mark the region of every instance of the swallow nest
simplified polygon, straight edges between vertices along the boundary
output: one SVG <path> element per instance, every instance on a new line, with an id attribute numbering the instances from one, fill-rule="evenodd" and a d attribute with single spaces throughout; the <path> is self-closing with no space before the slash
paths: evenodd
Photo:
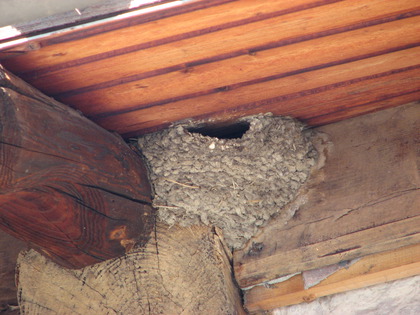
<path id="1" fill-rule="evenodd" d="M 241 248 L 272 217 L 280 213 L 285 206 L 295 198 L 300 187 L 308 178 L 311 168 L 315 165 L 317 153 L 312 144 L 311 139 L 313 132 L 305 129 L 304 125 L 294 119 L 286 117 L 277 117 L 265 114 L 242 118 L 235 123 L 228 126 L 219 126 L 208 123 L 179 123 L 165 130 L 146 135 L 138 139 L 139 146 L 147 161 L 150 179 L 154 188 L 154 205 L 158 210 L 159 219 L 170 225 L 178 224 L 185 226 L 200 224 L 216 226 L 222 229 L 227 243 L 231 248 Z"/>

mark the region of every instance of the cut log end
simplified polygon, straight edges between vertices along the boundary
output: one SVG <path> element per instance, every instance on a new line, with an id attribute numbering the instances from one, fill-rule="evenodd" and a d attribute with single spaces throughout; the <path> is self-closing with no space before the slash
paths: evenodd
<path id="1" fill-rule="evenodd" d="M 146 169 L 141 158 L 120 138 L 104 130 L 70 108 L 51 99 L 0 68 L 0 228 L 14 236 L 27 242 L 34 248 L 62 266 L 69 268 L 80 268 L 112 258 L 123 255 L 137 245 L 144 246 L 149 239 L 154 225 L 155 215 L 151 203 L 151 190 Z"/>
<path id="2" fill-rule="evenodd" d="M 204 226 L 195 226 L 184 228 L 174 226 L 170 228 L 162 224 L 158 224 L 156 231 L 145 248 L 135 247 L 132 252 L 124 256 L 78 270 L 64 269 L 33 251 L 22 252 L 18 260 L 19 290 L 18 296 L 22 314 L 70 314 L 244 314 L 242 302 L 232 276 L 231 263 L 218 234 L 211 228 Z"/>

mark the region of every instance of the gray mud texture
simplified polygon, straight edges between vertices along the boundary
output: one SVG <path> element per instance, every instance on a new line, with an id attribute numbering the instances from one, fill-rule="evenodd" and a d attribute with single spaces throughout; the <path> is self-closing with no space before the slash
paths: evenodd
<path id="1" fill-rule="evenodd" d="M 317 154 L 310 141 L 311 131 L 304 131 L 304 126 L 294 119 L 269 115 L 258 115 L 240 119 L 233 127 L 218 130 L 221 135 L 215 136 L 217 129 L 197 127 L 197 123 L 182 123 L 156 133 L 146 135 L 138 139 L 139 146 L 147 160 L 150 170 L 150 179 L 154 187 L 154 206 L 158 208 L 159 219 L 170 225 L 177 224 L 184 226 L 199 224 L 216 226 L 222 229 L 227 243 L 232 248 L 240 248 L 274 215 L 279 213 L 285 205 L 294 199 L 300 187 L 308 178 L 311 168 L 315 164 Z"/>

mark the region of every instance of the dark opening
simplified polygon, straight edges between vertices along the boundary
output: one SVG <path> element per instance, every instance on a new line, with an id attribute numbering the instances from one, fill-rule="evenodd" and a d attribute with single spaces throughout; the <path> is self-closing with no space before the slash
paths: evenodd
<path id="1" fill-rule="evenodd" d="M 245 121 L 241 121 L 243 122 L 239 122 L 231 124 L 214 124 L 202 126 L 188 128 L 187 131 L 193 133 L 198 133 L 204 136 L 214 137 L 221 139 L 239 139 L 248 131 L 250 127 L 250 123 Z"/>

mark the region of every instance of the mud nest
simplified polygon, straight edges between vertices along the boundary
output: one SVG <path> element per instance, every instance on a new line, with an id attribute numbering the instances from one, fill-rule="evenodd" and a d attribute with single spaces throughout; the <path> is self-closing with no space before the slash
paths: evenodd
<path id="1" fill-rule="evenodd" d="M 150 178 L 154 188 L 154 206 L 158 208 L 159 219 L 170 225 L 177 224 L 184 226 L 203 224 L 217 226 L 223 230 L 227 244 L 233 248 L 240 248 L 274 215 L 280 212 L 285 205 L 294 199 L 300 186 L 307 180 L 311 168 L 315 163 L 317 153 L 310 142 L 311 132 L 304 132 L 304 126 L 294 119 L 267 115 L 259 115 L 243 118 L 230 126 L 217 126 L 188 123 L 179 124 L 162 131 L 140 137 L 138 142 L 150 168 Z"/>

